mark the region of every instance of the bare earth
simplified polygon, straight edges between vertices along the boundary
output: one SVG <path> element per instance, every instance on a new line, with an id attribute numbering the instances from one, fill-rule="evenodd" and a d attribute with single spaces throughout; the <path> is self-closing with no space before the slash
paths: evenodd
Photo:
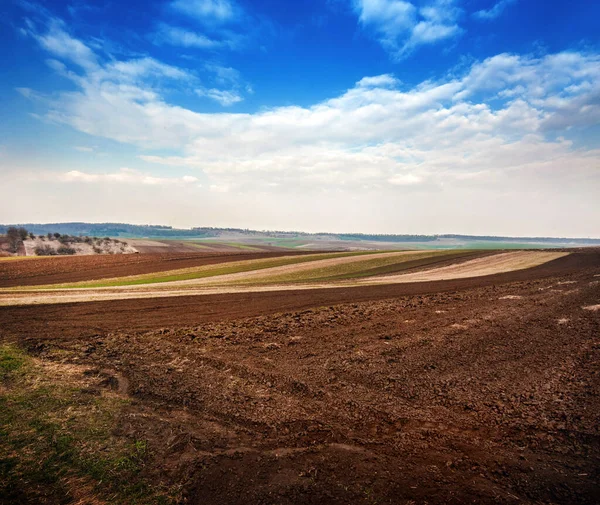
<path id="1" fill-rule="evenodd" d="M 0 341 L 14 341 L 42 361 L 91 377 L 100 369 L 105 379 L 89 386 L 100 394 L 108 384 L 131 401 L 123 410 L 114 429 L 121 436 L 148 441 L 150 458 L 141 473 L 147 480 L 180 488 L 180 503 L 197 505 L 230 504 L 453 504 L 476 503 L 525 504 L 600 504 L 600 310 L 600 250 L 588 250 L 561 256 L 533 267 L 507 271 L 498 266 L 477 277 L 448 279 L 446 270 L 433 276 L 442 280 L 314 289 L 0 307 Z"/>

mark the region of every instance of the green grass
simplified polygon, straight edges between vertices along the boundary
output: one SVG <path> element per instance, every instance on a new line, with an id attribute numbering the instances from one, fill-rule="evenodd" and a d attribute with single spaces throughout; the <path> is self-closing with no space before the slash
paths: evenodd
<path id="1" fill-rule="evenodd" d="M 372 252 L 346 252 L 342 253 L 329 253 L 300 256 L 286 256 L 274 258 L 239 261 L 228 263 L 156 273 L 110 279 L 54 285 L 36 286 L 31 286 L 24 288 L 7 288 L 6 291 L 21 290 L 57 289 L 92 288 L 130 286 L 208 278 L 222 275 L 260 270 L 276 267 L 303 263 L 325 259 L 361 255 L 375 254 Z"/>
<path id="2" fill-rule="evenodd" d="M 173 502 L 168 493 L 154 487 L 143 478 L 142 474 L 149 452 L 146 442 L 142 440 L 131 440 L 112 434 L 120 412 L 129 402 L 114 396 L 105 397 L 92 394 L 76 382 L 57 374 L 56 369 L 51 373 L 21 350 L 12 345 L 0 344 L 0 502 L 5 503 L 69 503 L 77 498 L 88 503 L 98 499 L 117 504 L 159 504 Z"/>
<path id="3" fill-rule="evenodd" d="M 24 366 L 24 358 L 19 352 L 8 346 L 2 346 L 0 349 L 0 380 L 5 381 L 15 372 L 19 371 Z"/>
<path id="4" fill-rule="evenodd" d="M 201 244 L 201 243 L 194 242 L 188 241 L 190 242 L 186 242 L 185 245 L 204 250 L 211 250 L 212 248 L 206 245 Z"/>
<path id="5" fill-rule="evenodd" d="M 528 243 L 506 242 L 480 241 L 482 242 L 467 242 L 464 247 L 471 249 L 488 250 L 501 250 L 524 249 L 553 249 L 567 246 L 564 244 L 536 244 Z"/>
<path id="6" fill-rule="evenodd" d="M 206 239 L 208 240 L 196 241 L 186 241 L 184 245 L 188 245 L 206 250 L 215 250 L 215 246 L 225 246 L 236 249 L 244 251 L 260 252 L 264 252 L 264 249 L 261 249 L 260 246 L 254 246 L 250 244 L 245 243 L 226 241 L 212 240 Z"/>
<path id="7" fill-rule="evenodd" d="M 264 247 L 272 246 L 289 249 L 294 249 L 301 246 L 304 246 L 310 242 L 306 240 L 291 238 L 267 237 L 253 237 L 246 242 L 229 242 L 221 240 L 217 238 L 209 238 L 200 240 L 196 243 L 208 243 L 218 245 L 227 245 L 232 247 L 247 248 L 262 251 Z M 344 244 L 340 242 L 340 246 L 341 248 Z"/>
<path id="8" fill-rule="evenodd" d="M 249 245 L 241 243 L 233 242 L 224 242 L 223 245 L 236 248 L 242 250 L 258 252 L 262 252 L 264 250 L 263 249 Z"/>
<path id="9" fill-rule="evenodd" d="M 264 244 L 262 245 L 290 248 L 295 248 L 307 245 L 309 242 L 305 240 L 289 238 L 269 238 L 267 239 L 263 239 L 259 240 Z M 344 244 L 340 244 L 341 246 Z"/>

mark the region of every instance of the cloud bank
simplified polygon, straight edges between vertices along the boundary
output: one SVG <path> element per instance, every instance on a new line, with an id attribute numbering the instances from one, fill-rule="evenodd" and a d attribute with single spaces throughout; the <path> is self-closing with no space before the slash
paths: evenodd
<path id="1" fill-rule="evenodd" d="M 599 165 L 600 153 L 597 146 L 585 147 L 570 140 L 574 133 L 600 124 L 600 54 L 573 51 L 542 55 L 500 54 L 472 64 L 467 70 L 406 87 L 392 74 L 365 76 L 340 95 L 307 107 L 282 106 L 251 113 L 199 113 L 168 102 L 168 90 L 181 87 L 229 106 L 242 98 L 234 93 L 203 86 L 192 72 L 148 57 L 105 61 L 86 43 L 73 37 L 61 22 L 54 20 L 43 30 L 29 33 L 48 54 L 50 68 L 69 79 L 75 89 L 47 98 L 30 89 L 23 94 L 47 104 L 45 119 L 83 132 L 141 148 L 140 160 L 163 170 L 186 171 L 189 178 L 150 177 L 142 173 L 114 172 L 98 175 L 76 170 L 61 174 L 59 182 L 102 184 L 119 180 L 145 185 L 198 184 L 218 194 L 243 195 L 260 195 L 264 202 L 295 202 L 295 209 L 319 196 L 348 210 L 358 200 L 367 208 L 377 202 L 389 211 L 400 198 L 405 206 L 428 200 L 448 203 L 469 194 L 473 205 L 483 202 L 481 195 L 497 194 L 499 206 L 511 201 L 511 194 L 535 199 L 537 194 L 561 197 L 562 189 L 581 198 L 586 209 L 596 209 L 590 194 L 600 189 Z M 377 33 L 402 53 L 413 38 L 434 43 L 457 16 L 453 2 L 440 1 L 418 10 L 407 1 L 364 0 L 355 4 L 363 24 L 377 26 Z M 206 68 L 223 84 L 236 82 L 240 77 L 234 69 L 209 63 Z M 220 2 L 213 2 L 204 12 L 226 19 L 226 9 L 217 14 Z M 447 228 L 421 231 L 454 231 Z M 331 219 L 343 219 L 333 211 Z"/>

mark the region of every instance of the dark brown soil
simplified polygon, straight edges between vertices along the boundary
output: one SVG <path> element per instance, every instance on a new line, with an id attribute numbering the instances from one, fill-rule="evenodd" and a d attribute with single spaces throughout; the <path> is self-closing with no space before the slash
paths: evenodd
<path id="1" fill-rule="evenodd" d="M 244 252 L 231 253 L 219 252 L 130 254 L 126 255 L 99 255 L 64 257 L 38 258 L 32 260 L 12 261 L 0 261 L 0 287 L 22 286 L 65 283 L 109 278 L 130 275 L 136 275 L 236 261 L 266 258 L 272 258 L 288 255 L 310 254 L 308 252 L 280 251 L 250 253 Z"/>
<path id="2" fill-rule="evenodd" d="M 148 440 L 153 457 L 145 472 L 153 481 L 182 485 L 185 504 L 417 504 L 509 503 L 600 504 L 600 312 L 582 308 L 600 303 L 600 253 L 590 249 L 530 270 L 474 279 L 391 286 L 299 292 L 245 294 L 0 308 L 0 339 L 15 339 L 44 360 L 69 355 L 74 362 L 116 372 L 134 402 L 114 429 L 128 436 Z"/>

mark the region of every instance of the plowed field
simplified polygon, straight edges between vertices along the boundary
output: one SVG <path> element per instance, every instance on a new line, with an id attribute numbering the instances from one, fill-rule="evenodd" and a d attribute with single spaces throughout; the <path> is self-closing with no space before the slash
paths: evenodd
<path id="1" fill-rule="evenodd" d="M 0 307 L 0 339 L 26 350 L 39 364 L 49 364 L 57 377 L 62 367 L 73 382 L 79 373 L 87 395 L 119 397 L 123 402 L 112 427 L 113 437 L 146 442 L 146 457 L 134 478 L 168 489 L 174 504 L 452 504 L 475 503 L 536 504 L 595 504 L 600 502 L 600 311 L 592 309 L 600 304 L 600 250 L 589 250 L 566 255 L 533 267 L 474 277 L 394 284 L 77 303 Z M 41 499 L 48 489 L 24 481 L 18 503 L 60 503 Z M 88 479 L 87 503 L 116 503 Z M 75 491 L 61 503 L 78 503 Z"/>

